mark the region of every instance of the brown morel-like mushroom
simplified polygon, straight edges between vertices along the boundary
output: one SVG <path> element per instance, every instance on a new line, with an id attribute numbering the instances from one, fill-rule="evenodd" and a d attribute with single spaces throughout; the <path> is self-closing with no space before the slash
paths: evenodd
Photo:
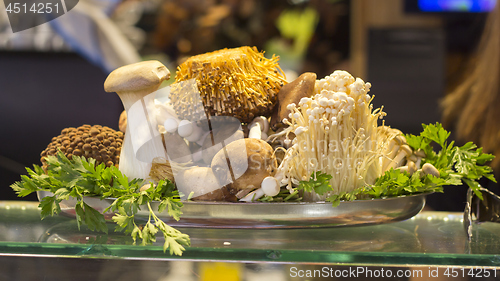
<path id="1" fill-rule="evenodd" d="M 87 124 L 76 128 L 72 127 L 63 129 L 60 135 L 53 138 L 49 145 L 41 154 L 41 162 L 45 168 L 47 164 L 45 158 L 46 156 L 55 155 L 59 149 L 70 159 L 74 156 L 83 156 L 95 159 L 97 164 L 105 163 L 108 167 L 113 165 L 118 166 L 124 134 L 120 131 L 116 131 L 106 126 L 96 125 L 92 126 Z"/>
<path id="2" fill-rule="evenodd" d="M 179 118 L 190 120 L 199 120 L 200 116 L 199 106 L 202 101 L 206 113 L 211 116 L 234 116 L 244 123 L 252 121 L 255 116 L 270 116 L 277 100 L 277 93 L 286 82 L 285 76 L 278 64 L 278 57 L 274 56 L 270 59 L 265 58 L 263 54 L 254 47 L 245 47 L 230 49 L 224 49 L 191 57 L 185 62 L 179 66 L 177 72 L 173 86 L 177 83 L 191 79 L 196 79 L 200 98 L 197 93 L 193 94 L 192 89 L 181 89 L 171 92 L 171 101 Z"/>

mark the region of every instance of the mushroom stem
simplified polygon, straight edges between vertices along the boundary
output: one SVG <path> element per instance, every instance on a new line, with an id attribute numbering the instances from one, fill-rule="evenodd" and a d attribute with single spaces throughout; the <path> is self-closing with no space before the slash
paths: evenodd
<path id="1" fill-rule="evenodd" d="M 265 139 L 267 139 L 267 133 L 269 129 L 269 123 L 266 117 L 262 116 L 259 116 L 254 119 L 249 125 L 249 133 L 248 138 Z"/>
<path id="2" fill-rule="evenodd" d="M 399 145 L 397 145 L 397 143 L 393 138 L 390 142 L 386 151 L 384 154 L 387 156 L 382 159 L 382 167 L 383 171 L 387 170 L 388 165 L 392 162 L 391 161 L 396 155 L 399 149 Z"/>
<path id="3" fill-rule="evenodd" d="M 262 133 L 260 124 L 257 122 L 252 124 L 251 125 L 249 131 L 248 138 L 252 138 L 261 139 L 262 137 Z"/>
<path id="4" fill-rule="evenodd" d="M 422 159 L 421 157 L 417 157 L 417 161 L 415 163 L 416 169 L 420 169 L 420 167 Z"/>
<path id="5" fill-rule="evenodd" d="M 425 158 L 426 157 L 425 152 L 424 152 L 420 149 L 415 152 L 415 157 L 416 155 L 417 159 L 415 162 L 417 169 L 420 169 L 420 165 L 421 165 L 422 158 Z"/>
<path id="6" fill-rule="evenodd" d="M 248 202 L 251 202 L 256 200 L 264 196 L 265 194 L 262 188 L 260 188 L 251 192 L 243 198 L 238 201 Z"/>
<path id="7" fill-rule="evenodd" d="M 386 170 L 390 170 L 391 168 L 395 168 L 401 165 L 401 161 L 403 161 L 405 157 L 409 156 L 412 152 L 410 147 L 407 145 L 401 145 L 400 149 L 398 153 L 388 166 Z"/>
<path id="8" fill-rule="evenodd" d="M 147 61 L 124 66 L 113 71 L 107 78 L 103 86 L 107 92 L 116 92 L 120 98 L 127 114 L 127 124 L 124 141 L 121 152 L 120 158 L 119 169 L 126 175 L 131 178 L 147 178 L 151 168 L 152 162 L 155 157 L 166 157 L 159 132 L 156 119 L 154 115 L 155 109 L 154 96 L 161 83 L 170 76 L 170 72 L 164 65 L 157 61 Z"/>
<path id="9" fill-rule="evenodd" d="M 407 165 L 409 168 L 409 172 L 411 176 L 417 169 L 418 169 L 413 161 L 409 161 L 408 160 Z"/>

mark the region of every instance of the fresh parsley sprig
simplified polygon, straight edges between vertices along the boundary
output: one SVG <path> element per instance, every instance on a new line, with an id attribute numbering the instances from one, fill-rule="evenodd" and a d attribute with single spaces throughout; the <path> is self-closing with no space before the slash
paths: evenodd
<path id="1" fill-rule="evenodd" d="M 299 190 L 303 190 L 306 192 L 313 192 L 313 191 L 320 195 L 322 195 L 329 191 L 333 190 L 331 185 L 330 184 L 330 179 L 332 179 L 332 176 L 328 174 L 318 171 L 319 172 L 314 172 L 311 176 L 309 181 L 300 181 L 298 188 Z"/>
<path id="2" fill-rule="evenodd" d="M 42 198 L 39 205 L 41 209 L 41 219 L 58 214 L 61 210 L 59 203 L 72 197 L 76 199 L 75 211 L 78 228 L 83 224 L 87 225 L 90 229 L 107 233 L 108 231 L 104 215 L 84 202 L 83 197 L 88 196 L 106 198 L 116 198 L 111 206 L 104 211 L 110 210 L 116 213 L 112 219 L 117 225 L 116 230 L 124 230 L 132 235 L 134 242 L 138 239 L 142 240 L 142 245 L 147 245 L 156 241 L 156 235 L 160 230 L 165 238 L 164 251 L 169 250 L 171 254 L 182 255 L 185 246 L 190 246 L 189 236 L 169 226 L 158 218 L 151 206 L 151 202 L 156 201 L 160 202 L 157 211 L 161 213 L 166 209 L 170 216 L 177 220 L 180 218 L 182 205 L 179 194 L 173 183 L 167 180 L 162 180 L 156 185 L 151 185 L 148 189 L 140 191 L 145 181 L 138 179 L 130 180 L 114 166 L 107 167 L 103 164 L 96 165 L 95 159 L 75 156 L 70 160 L 60 151 L 54 156 L 50 156 L 46 158 L 48 166 L 45 172 L 39 165 L 34 165 L 33 169 L 27 168 L 28 175 L 22 175 L 20 181 L 10 186 L 21 198 L 37 191 L 49 191 L 55 195 Z M 144 206 L 148 208 L 149 213 L 149 219 L 143 227 L 135 216 L 139 209 Z"/>
<path id="3" fill-rule="evenodd" d="M 175 189 L 175 185 L 171 182 L 162 180 L 156 185 L 151 185 L 148 189 L 137 192 L 130 192 L 121 196 L 114 201 L 105 211 L 111 210 L 116 213 L 112 219 L 117 225 L 116 230 L 131 234 L 135 245 L 138 239 L 142 240 L 141 245 L 147 245 L 156 242 L 156 234 L 161 231 L 165 239 L 164 246 L 163 246 L 165 252 L 169 248 L 170 254 L 182 255 L 185 246 L 190 246 L 190 241 L 189 236 L 164 223 L 156 214 L 150 204 L 154 201 L 160 202 L 158 206 L 158 213 L 168 209 L 168 214 L 176 220 L 180 219 L 182 203 L 180 202 L 178 190 Z M 146 224 L 143 226 L 137 223 L 135 216 L 142 206 L 146 206 L 149 211 L 149 218 Z"/>
<path id="4" fill-rule="evenodd" d="M 478 197 L 482 199 L 482 195 L 479 190 L 481 186 L 477 181 L 484 177 L 496 183 L 492 168 L 486 164 L 494 159 L 494 155 L 483 153 L 482 148 L 478 148 L 474 143 L 469 142 L 461 146 L 455 146 L 454 140 L 448 143 L 449 132 L 443 128 L 440 123 L 426 125 L 423 123 L 423 131 L 417 136 L 409 134 L 405 136 L 409 146 L 416 150 L 420 149 L 427 153 L 423 163 L 429 163 L 435 166 L 440 172 L 440 178 L 443 182 L 442 185 L 458 185 L 467 184 L 475 193 Z M 438 145 L 440 149 L 435 153 L 433 144 Z"/>

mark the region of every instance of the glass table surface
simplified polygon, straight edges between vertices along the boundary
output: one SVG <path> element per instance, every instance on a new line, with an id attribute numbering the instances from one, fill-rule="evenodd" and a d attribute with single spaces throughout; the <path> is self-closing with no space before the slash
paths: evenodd
<path id="1" fill-rule="evenodd" d="M 162 250 L 163 241 L 159 237 L 157 242 L 150 246 L 133 245 L 131 236 L 121 233 L 113 232 L 114 226 L 109 224 L 110 233 L 106 234 L 93 232 L 84 227 L 79 230 L 74 219 L 61 216 L 51 217 L 41 220 L 37 202 L 11 201 L 0 201 L 0 256 L 7 256 L 93 258 L 108 259 L 173 260 L 280 263 L 405 266 L 409 265 L 473 266 L 500 267 L 500 223 L 488 223 L 474 224 L 472 228 L 472 239 L 467 239 L 463 224 L 463 213 L 431 212 L 425 211 L 406 221 L 380 225 L 327 228 L 295 229 L 234 229 L 178 228 L 191 236 L 191 244 L 181 256 L 172 256 Z"/>

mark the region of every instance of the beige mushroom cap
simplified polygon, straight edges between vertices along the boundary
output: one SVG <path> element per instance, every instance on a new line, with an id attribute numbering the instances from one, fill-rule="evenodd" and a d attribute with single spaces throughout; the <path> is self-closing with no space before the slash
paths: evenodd
<path id="1" fill-rule="evenodd" d="M 146 89 L 155 86 L 159 86 L 162 81 L 170 78 L 170 71 L 161 62 L 154 60 L 150 60 L 128 65 L 118 68 L 109 74 L 104 84 L 104 88 L 106 92 L 136 91 Z"/>

